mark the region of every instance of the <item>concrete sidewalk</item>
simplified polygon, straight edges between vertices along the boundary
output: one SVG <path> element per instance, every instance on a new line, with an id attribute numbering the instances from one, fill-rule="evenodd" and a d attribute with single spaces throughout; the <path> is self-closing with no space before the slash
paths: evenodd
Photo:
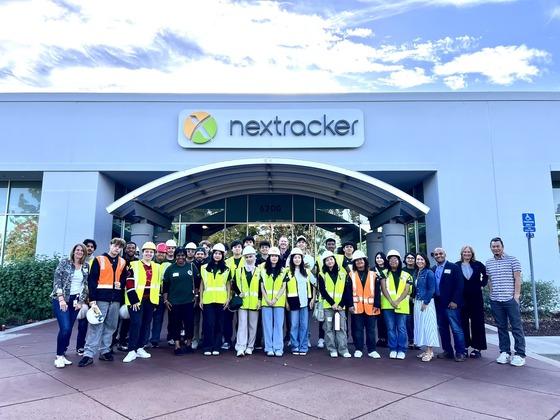
<path id="1" fill-rule="evenodd" d="M 494 331 L 488 330 L 489 348 L 480 359 L 470 359 L 463 363 L 436 359 L 424 364 L 415 357 L 417 351 L 409 351 L 405 360 L 390 360 L 387 349 L 379 349 L 383 359 L 376 360 L 366 357 L 359 359 L 330 358 L 325 350 L 312 348 L 306 357 L 287 354 L 280 358 L 268 358 L 261 352 L 238 359 L 232 350 L 210 357 L 198 353 L 180 357 L 174 357 L 170 346 L 150 350 L 152 358 L 123 364 L 124 353 L 116 352 L 114 362 L 103 362 L 95 358 L 93 365 L 83 368 L 76 367 L 80 357 L 69 351 L 67 357 L 75 363 L 63 369 L 55 369 L 53 362 L 58 327 L 56 322 L 45 322 L 23 329 L 14 329 L 0 335 L 0 419 L 50 419 L 54 418 L 99 419 L 203 418 L 268 419 L 350 419 L 361 418 L 408 419 L 560 419 L 560 367 L 557 361 L 546 358 L 541 354 L 560 354 L 560 341 L 558 337 L 528 338 L 529 354 L 526 367 L 517 368 L 494 363 L 499 351 L 493 343 L 498 339 Z M 312 331 L 317 332 L 317 325 L 312 323 Z"/>

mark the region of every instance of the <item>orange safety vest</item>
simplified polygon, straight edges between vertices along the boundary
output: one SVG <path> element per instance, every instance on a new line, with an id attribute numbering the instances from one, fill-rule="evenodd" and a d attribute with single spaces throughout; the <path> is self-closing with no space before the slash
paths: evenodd
<path id="1" fill-rule="evenodd" d="M 100 289 L 114 289 L 114 283 L 120 280 L 121 275 L 126 265 L 126 261 L 122 258 L 118 256 L 118 263 L 116 272 L 114 272 L 110 261 L 107 257 L 102 255 L 103 256 L 97 256 L 96 258 L 100 266 L 100 270 L 97 288 Z"/>
<path id="2" fill-rule="evenodd" d="M 379 308 L 374 308 L 375 288 L 376 276 L 374 272 L 368 270 L 367 280 L 363 288 L 358 272 L 353 271 L 349 274 L 351 278 L 352 282 L 353 299 L 355 312 L 357 314 L 365 313 L 368 315 L 379 315 L 380 311 Z"/>

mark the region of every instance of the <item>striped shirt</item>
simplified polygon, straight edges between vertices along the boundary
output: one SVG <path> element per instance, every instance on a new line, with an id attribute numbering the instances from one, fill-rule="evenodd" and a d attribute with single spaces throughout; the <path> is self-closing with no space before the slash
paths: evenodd
<path id="1" fill-rule="evenodd" d="M 490 298 L 491 300 L 503 302 L 511 300 L 514 295 L 515 285 L 514 272 L 521 272 L 521 266 L 517 258 L 508 255 L 504 253 L 501 258 L 491 258 L 486 263 L 486 270 L 491 279 L 492 290 Z"/>

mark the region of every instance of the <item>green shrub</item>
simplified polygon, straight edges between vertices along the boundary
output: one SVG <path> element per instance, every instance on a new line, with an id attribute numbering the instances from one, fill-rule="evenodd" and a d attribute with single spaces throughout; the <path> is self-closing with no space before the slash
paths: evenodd
<path id="1" fill-rule="evenodd" d="M 560 290 L 553 282 L 539 280 L 535 282 L 537 303 L 538 312 L 542 315 L 548 315 L 559 310 L 558 306 L 560 294 Z M 530 280 L 524 279 L 521 286 L 521 295 L 520 299 L 521 311 L 524 313 L 533 313 L 534 309 L 533 305 L 532 290 L 532 283 Z M 487 287 L 483 290 L 484 302 L 485 311 L 491 311 L 488 289 Z"/>
<path id="2" fill-rule="evenodd" d="M 53 318 L 52 301 L 49 297 L 53 287 L 53 276 L 60 258 L 56 256 L 52 257 L 41 256 L 35 258 L 7 263 L 0 267 L 0 323 L 8 325 L 19 325 L 30 320 L 41 320 Z"/>

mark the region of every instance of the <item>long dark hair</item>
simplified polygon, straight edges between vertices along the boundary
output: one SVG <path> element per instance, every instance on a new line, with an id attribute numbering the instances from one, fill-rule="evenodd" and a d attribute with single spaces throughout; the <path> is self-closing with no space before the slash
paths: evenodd
<path id="1" fill-rule="evenodd" d="M 425 269 L 430 269 L 430 260 L 428 258 L 427 254 L 426 254 L 423 252 L 418 252 L 416 255 L 417 258 L 419 256 L 424 259 L 426 264 L 425 265 Z"/>
<path id="2" fill-rule="evenodd" d="M 332 257 L 334 260 L 334 265 L 331 271 L 328 267 L 324 262 L 324 260 L 322 261 L 323 263 L 322 270 L 320 270 L 324 273 L 329 273 L 327 272 L 334 274 L 335 278 L 338 274 L 339 270 L 338 262 L 337 264 L 336 258 Z"/>
<path id="3" fill-rule="evenodd" d="M 365 264 L 364 269 L 364 271 L 368 271 L 370 267 L 369 264 L 368 260 L 367 258 L 363 258 Z M 357 267 L 356 266 L 355 261 L 353 261 L 352 266 L 352 270 L 354 271 L 358 271 Z"/>
<path id="4" fill-rule="evenodd" d="M 212 272 L 216 267 L 220 273 L 226 272 L 227 268 L 227 267 L 225 263 L 225 253 L 221 251 L 215 250 L 214 250 L 211 255 L 210 261 L 208 263 L 206 267 L 206 271 L 208 272 Z M 215 261 L 213 257 L 215 252 L 220 252 L 222 255 L 222 259 L 218 262 Z"/>
<path id="5" fill-rule="evenodd" d="M 274 267 L 272 265 L 271 259 L 272 255 L 269 255 L 269 256 L 266 260 L 264 265 L 266 274 L 275 278 L 282 272 L 281 258 L 279 257 L 280 256 L 274 255 L 278 257 L 278 261 Z"/>
<path id="6" fill-rule="evenodd" d="M 296 267 L 294 263 L 293 262 L 293 257 L 296 255 L 300 255 L 301 257 L 301 263 L 299 266 L 299 271 L 302 276 L 307 277 L 307 273 L 305 269 L 304 258 L 304 256 L 299 254 L 293 254 L 294 255 L 290 255 L 289 262 L 290 272 L 293 277 L 295 274 Z"/>
<path id="7" fill-rule="evenodd" d="M 374 261 L 375 266 L 378 267 L 377 264 L 377 257 L 380 256 L 383 258 L 384 262 L 382 269 L 389 269 L 388 260 L 385 253 L 384 253 L 380 251 L 375 254 Z"/>

